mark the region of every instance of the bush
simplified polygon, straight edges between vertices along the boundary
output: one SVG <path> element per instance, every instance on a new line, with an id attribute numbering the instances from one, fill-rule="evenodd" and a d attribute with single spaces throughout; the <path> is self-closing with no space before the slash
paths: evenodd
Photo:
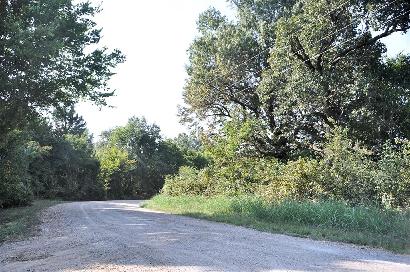
<path id="1" fill-rule="evenodd" d="M 410 143 L 404 142 L 399 145 L 386 145 L 384 151 L 379 160 L 375 161 L 371 152 L 350 141 L 347 136 L 347 131 L 337 127 L 333 132 L 328 135 L 328 140 L 323 150 L 322 158 L 318 160 L 306 158 L 302 158 L 284 163 L 274 159 L 234 156 L 234 151 L 230 150 L 227 157 L 223 157 L 221 153 L 213 157 L 213 163 L 206 168 L 200 171 L 187 167 L 183 167 L 178 174 L 167 178 L 163 192 L 171 196 L 184 195 L 219 195 L 236 196 L 248 194 L 255 194 L 271 202 L 281 201 L 286 199 L 301 200 L 308 199 L 312 200 L 329 199 L 345 201 L 355 205 L 365 204 L 374 205 L 386 208 L 395 207 L 405 207 L 410 205 Z"/>
<path id="2" fill-rule="evenodd" d="M 29 148 L 26 145 L 26 136 L 20 131 L 12 131 L 4 138 L 0 140 L 0 208 L 14 206 L 28 205 L 32 200 L 32 192 L 30 186 L 30 177 L 27 172 L 29 164 L 30 156 Z"/>
<path id="3" fill-rule="evenodd" d="M 377 203 L 377 189 L 375 176 L 377 169 L 377 164 L 369 159 L 370 152 L 356 144 L 354 144 L 347 138 L 347 131 L 337 128 L 332 133 L 328 135 L 328 141 L 324 149 L 324 155 L 318 166 L 321 172 L 321 177 L 320 182 L 323 187 L 325 193 L 328 198 L 343 200 L 356 204 L 363 203 Z"/>
<path id="4" fill-rule="evenodd" d="M 162 190 L 163 194 L 171 196 L 186 195 L 208 195 L 212 194 L 212 189 L 211 185 L 210 180 L 207 176 L 206 170 L 198 170 L 192 167 L 186 166 L 182 166 L 179 170 L 178 174 L 169 176 L 166 177 L 164 186 Z"/>
<path id="5" fill-rule="evenodd" d="M 267 169 L 272 165 L 272 161 L 263 160 L 255 158 L 243 158 L 239 157 L 235 160 L 227 162 L 218 162 L 213 165 L 210 170 L 210 176 L 214 193 L 223 195 L 232 196 L 254 193 L 258 185 L 269 182 L 269 176 L 260 174 L 264 174 L 263 169 Z"/>
<path id="6" fill-rule="evenodd" d="M 323 190 L 321 184 L 319 183 L 320 179 L 319 163 L 315 160 L 301 159 L 294 161 L 290 161 L 286 164 L 280 164 L 279 170 L 274 171 L 277 173 L 272 173 L 271 180 L 267 185 L 262 185 L 258 188 L 257 193 L 260 196 L 269 201 L 275 201 L 287 199 L 315 199 L 320 198 L 323 194 Z"/>
<path id="7" fill-rule="evenodd" d="M 0 208 L 5 208 L 15 206 L 22 206 L 30 204 L 33 199 L 32 193 L 29 187 L 21 181 L 17 180 L 10 180 L 5 181 L 3 176 L 0 181 L 1 186 L 0 187 Z"/>
<path id="8" fill-rule="evenodd" d="M 375 178 L 377 183 L 378 195 L 377 197 L 379 202 L 386 207 L 395 207 L 399 206 L 404 207 L 410 207 L 410 142 L 406 141 L 401 143 L 400 148 L 396 149 L 390 144 L 386 144 L 381 159 L 378 164 L 378 170 Z"/>

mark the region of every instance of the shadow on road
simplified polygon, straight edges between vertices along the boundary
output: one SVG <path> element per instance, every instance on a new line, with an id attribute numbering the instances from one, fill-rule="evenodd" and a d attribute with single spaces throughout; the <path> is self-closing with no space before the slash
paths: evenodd
<path id="1" fill-rule="evenodd" d="M 9 244 L 0 247 L 0 271 L 183 271 L 364 271 L 410 271 L 410 257 L 393 254 L 378 250 L 364 249 L 354 246 L 265 233 L 239 227 L 180 216 L 171 215 L 149 211 L 139 208 L 140 201 L 108 201 L 106 202 L 83 202 L 67 203 L 53 207 L 46 218 L 41 236 L 29 241 Z"/>

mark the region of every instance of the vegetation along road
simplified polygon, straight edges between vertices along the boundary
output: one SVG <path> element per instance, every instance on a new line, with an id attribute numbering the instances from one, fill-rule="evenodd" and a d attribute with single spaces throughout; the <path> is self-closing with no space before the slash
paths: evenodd
<path id="1" fill-rule="evenodd" d="M 176 271 L 357 271 L 410 271 L 410 256 L 398 255 L 384 251 L 331 242 L 326 242 L 266 233 L 229 225 L 156 212 L 140 208 L 141 201 L 106 201 L 104 202 L 81 202 L 65 203 L 49 208 L 43 215 L 40 235 L 30 240 L 5 244 L 0 247 L 0 271 Z"/>

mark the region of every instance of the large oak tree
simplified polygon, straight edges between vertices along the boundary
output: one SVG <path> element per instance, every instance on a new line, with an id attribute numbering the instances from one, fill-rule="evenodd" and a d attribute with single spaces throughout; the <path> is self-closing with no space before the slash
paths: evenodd
<path id="1" fill-rule="evenodd" d="M 410 137 L 409 85 L 406 76 L 410 72 L 409 56 L 402 55 L 394 59 L 386 59 L 384 54 L 386 49 L 381 39 L 395 32 L 406 32 L 410 27 L 410 3 L 404 0 L 386 1 L 305 0 L 301 1 L 271 0 L 232 0 L 238 11 L 236 20 L 225 19 L 216 9 L 210 9 L 202 14 L 198 22 L 199 37 L 195 39 L 189 51 L 188 79 L 184 94 L 186 106 L 180 110 L 184 121 L 206 123 L 208 128 L 219 130 L 228 119 L 255 125 L 244 146 L 254 153 L 282 158 L 320 151 L 326 129 L 336 125 L 348 127 L 352 136 L 376 149 L 386 140 L 398 137 L 405 138 Z"/>

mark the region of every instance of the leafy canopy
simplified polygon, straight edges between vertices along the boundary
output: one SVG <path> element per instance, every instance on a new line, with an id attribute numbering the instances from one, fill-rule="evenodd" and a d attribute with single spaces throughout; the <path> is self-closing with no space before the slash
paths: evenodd
<path id="1" fill-rule="evenodd" d="M 82 2 L 76 5 L 70 0 L 59 0 L 53 1 L 41 0 L 37 1 L 29 0 L 10 0 L 0 2 L 0 133 L 24 125 L 30 117 L 44 110 L 61 105 L 71 105 L 83 98 L 101 105 L 105 105 L 105 99 L 114 93 L 107 87 L 107 81 L 113 73 L 113 68 L 125 59 L 119 50 L 111 51 L 97 46 L 101 36 L 101 30 L 96 27 L 93 17 L 99 10 L 88 2 Z"/>
<path id="2" fill-rule="evenodd" d="M 407 76 L 409 69 L 409 56 L 402 55 L 392 59 L 385 59 L 385 47 L 380 39 L 396 32 L 405 33 L 410 27 L 410 4 L 405 0 L 387 1 L 300 0 L 296 1 L 264 0 L 238 0 L 232 1 L 237 8 L 237 20 L 230 21 L 214 8 L 204 12 L 198 20 L 199 35 L 194 41 L 189 51 L 188 80 L 185 87 L 184 98 L 186 106 L 179 110 L 183 122 L 202 124 L 212 133 L 219 133 L 227 120 L 242 123 L 249 120 L 254 126 L 253 134 L 244 143 L 244 149 L 254 150 L 259 154 L 285 159 L 306 154 L 314 154 L 323 149 L 326 131 L 336 125 L 348 128 L 350 135 L 375 150 L 381 150 L 384 141 L 409 137 L 409 89 Z"/>

